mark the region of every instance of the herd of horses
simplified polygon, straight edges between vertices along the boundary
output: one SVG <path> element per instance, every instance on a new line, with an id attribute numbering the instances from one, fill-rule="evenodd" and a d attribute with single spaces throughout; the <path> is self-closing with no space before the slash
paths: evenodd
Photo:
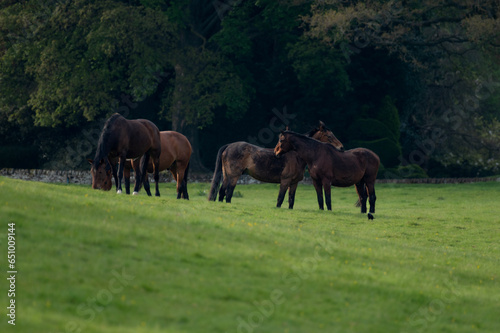
<path id="1" fill-rule="evenodd" d="M 323 190 L 327 209 L 331 211 L 331 186 L 344 187 L 355 185 L 362 213 L 367 213 L 367 199 L 370 205 L 368 217 L 373 220 L 376 198 L 374 186 L 380 162 L 379 157 L 369 149 L 363 148 L 344 150 L 343 145 L 322 121 L 317 127 L 305 134 L 295 133 L 287 129 L 279 134 L 279 140 L 275 148 L 262 148 L 243 141 L 226 144 L 219 149 L 208 199 L 212 201 L 218 200 L 230 203 L 238 180 L 245 172 L 259 181 L 280 184 L 276 207 L 281 207 L 288 189 L 289 209 L 293 209 L 297 185 L 303 178 L 307 166 L 316 191 L 319 208 L 324 210 Z M 160 131 L 154 123 L 145 119 L 128 120 L 116 112 L 106 121 L 99 139 L 94 160 L 88 160 L 91 165 L 92 188 L 109 191 L 112 187 L 112 176 L 114 179 L 117 193 L 122 193 L 122 180 L 124 175 L 126 193 L 130 195 L 130 175 L 132 168 L 135 173 L 134 195 L 138 194 L 141 187 L 151 196 L 150 185 L 146 174 L 153 173 L 155 182 L 155 195 L 159 197 L 159 171 L 169 170 L 177 183 L 177 198 L 189 199 L 187 184 L 192 147 L 188 139 L 182 134 L 172 131 Z"/>

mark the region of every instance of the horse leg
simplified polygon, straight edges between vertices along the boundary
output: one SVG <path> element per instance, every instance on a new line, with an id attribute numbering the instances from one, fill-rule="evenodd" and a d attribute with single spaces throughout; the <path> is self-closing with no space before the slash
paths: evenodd
<path id="1" fill-rule="evenodd" d="M 120 156 L 119 161 L 119 166 L 118 175 L 117 194 L 121 194 L 122 192 L 121 182 L 122 182 L 124 170 L 124 166 L 126 161 L 126 154 L 124 153 Z"/>
<path id="2" fill-rule="evenodd" d="M 184 172 L 183 170 L 179 170 L 177 176 L 178 181 L 177 186 L 178 195 L 177 197 L 178 199 L 182 198 L 188 200 L 189 200 L 189 197 L 187 191 L 187 183 L 184 177 Z"/>
<path id="3" fill-rule="evenodd" d="M 184 162 L 178 165 L 178 171 L 179 169 L 178 175 L 178 179 L 180 179 L 181 183 L 180 192 L 182 192 L 182 198 L 188 200 L 189 200 L 189 197 L 187 189 L 187 177 L 189 164 L 184 165 Z"/>
<path id="4" fill-rule="evenodd" d="M 285 195 L 287 190 L 289 186 L 289 182 L 288 181 L 284 181 L 282 180 L 280 184 L 280 188 L 279 193 L 277 200 L 277 204 L 276 207 L 279 208 L 280 208 L 284 200 Z"/>
<path id="5" fill-rule="evenodd" d="M 153 157 L 154 174 L 155 186 L 155 196 L 158 197 L 160 196 L 159 187 L 159 173 L 160 169 L 159 162 L 159 156 L 158 154 L 154 156 Z M 146 167 L 147 169 L 147 164 Z"/>
<path id="6" fill-rule="evenodd" d="M 359 203 L 361 207 L 361 212 L 362 214 L 366 213 L 367 210 L 366 203 L 368 197 L 364 181 L 360 181 L 359 183 L 355 184 L 356 190 L 358 194 L 359 199 Z"/>
<path id="7" fill-rule="evenodd" d="M 160 197 L 159 186 L 159 170 L 158 172 L 155 168 L 154 178 L 155 182 L 155 195 L 156 197 Z"/>
<path id="8" fill-rule="evenodd" d="M 366 185 L 368 191 L 369 197 L 369 202 L 370 208 L 369 212 L 371 213 L 375 213 L 375 204 L 376 198 L 374 186 L 374 182 Z M 366 205 L 365 208 L 366 210 Z"/>
<path id="9" fill-rule="evenodd" d="M 229 186 L 230 178 L 228 174 L 227 175 L 226 170 L 223 166 L 222 170 L 223 178 L 222 184 L 219 190 L 219 202 L 223 202 L 225 195 L 226 197 L 228 186 Z"/>
<path id="10" fill-rule="evenodd" d="M 149 197 L 150 195 L 151 197 L 150 185 L 149 180 L 148 173 L 146 172 L 143 178 L 143 185 L 145 190 Z"/>
<path id="11" fill-rule="evenodd" d="M 146 152 L 140 161 L 140 168 L 137 168 L 136 173 L 136 179 L 135 183 L 134 194 L 138 194 L 142 182 L 144 184 L 144 188 L 148 196 L 151 196 L 149 181 L 146 181 L 147 177 L 147 168 L 149 161 L 150 156 L 149 152 Z"/>
<path id="12" fill-rule="evenodd" d="M 117 172 L 116 161 L 112 160 L 114 161 L 110 161 L 110 163 L 112 171 L 113 177 L 115 181 L 116 190 L 118 191 L 118 176 Z"/>
<path id="13" fill-rule="evenodd" d="M 323 180 L 323 182 L 322 184 L 324 189 L 326 206 L 327 206 L 327 210 L 331 211 L 332 210 L 331 203 L 331 184 L 329 180 Z"/>
<path id="14" fill-rule="evenodd" d="M 130 168 L 126 167 L 128 168 L 124 168 L 124 180 L 126 192 L 126 194 L 130 195 Z"/>
<path id="15" fill-rule="evenodd" d="M 176 178 L 177 180 L 177 187 L 176 185 L 177 193 L 177 199 L 181 199 L 182 195 L 183 187 L 182 181 L 183 181 L 179 174 L 178 173 Z"/>
<path id="16" fill-rule="evenodd" d="M 295 196 L 296 191 L 298 184 L 299 183 L 293 183 L 295 184 L 291 184 L 289 188 L 289 209 L 293 209 Z"/>
<path id="17" fill-rule="evenodd" d="M 322 184 L 319 180 L 315 179 L 313 179 L 313 184 L 315 188 L 317 195 L 317 199 L 319 207 L 320 210 L 324 210 L 323 197 L 322 188 Z"/>
<path id="18" fill-rule="evenodd" d="M 137 182 L 137 177 L 140 177 L 140 160 L 136 159 L 135 160 L 131 160 L 132 169 L 133 169 L 135 174 L 136 180 Z M 130 179 L 129 177 L 128 182 L 127 194 L 130 194 Z M 126 187 L 127 185 L 127 178 L 126 176 L 125 181 Z M 136 195 L 138 191 L 135 191 L 135 188 L 133 194 Z M 130 178 L 130 169 L 128 173 L 129 175 Z M 125 169 L 125 173 L 126 175 L 126 171 Z M 138 173 L 139 170 L 139 175 Z"/>
<path id="19" fill-rule="evenodd" d="M 176 187 L 177 195 L 177 199 L 179 199 L 182 197 L 183 185 L 183 174 L 181 175 L 177 167 L 177 161 L 175 161 L 169 169 L 173 176 L 173 177 L 176 181 Z"/>
<path id="20" fill-rule="evenodd" d="M 187 189 L 187 180 L 184 175 L 182 183 L 182 193 L 183 199 L 188 200 L 189 200 L 189 195 Z"/>
<path id="21" fill-rule="evenodd" d="M 156 171 L 154 172 L 155 190 L 155 196 L 158 197 L 160 196 L 159 187 L 159 171 L 154 170 Z M 146 177 L 145 180 L 146 182 Z M 149 181 L 148 184 L 149 186 Z M 148 195 L 150 195 L 149 193 Z"/>
<path id="22" fill-rule="evenodd" d="M 219 202 L 223 202 L 224 198 L 226 194 L 226 190 L 228 185 L 228 182 L 226 177 L 225 175 L 221 186 L 219 190 Z"/>
<path id="23" fill-rule="evenodd" d="M 177 199 L 183 198 L 184 199 L 189 200 L 189 196 L 187 191 L 187 187 L 186 170 L 187 166 L 184 162 L 176 161 L 173 164 L 170 169 L 177 183 Z"/>
<path id="24" fill-rule="evenodd" d="M 233 195 L 234 189 L 237 183 L 237 181 L 239 177 L 232 177 L 230 181 L 227 188 L 226 193 L 226 203 L 231 203 L 231 200 Z"/>

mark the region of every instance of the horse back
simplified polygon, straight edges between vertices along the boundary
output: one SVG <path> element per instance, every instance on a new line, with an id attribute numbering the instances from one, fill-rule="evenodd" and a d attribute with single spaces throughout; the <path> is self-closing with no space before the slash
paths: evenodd
<path id="1" fill-rule="evenodd" d="M 240 175 L 245 171 L 251 176 L 256 179 L 264 182 L 279 183 L 284 166 L 285 160 L 276 158 L 272 149 L 259 147 L 246 142 L 241 141 L 229 144 L 223 153 L 222 157 L 225 173 L 236 175 Z"/>
<path id="2" fill-rule="evenodd" d="M 380 161 L 377 155 L 369 149 L 363 148 L 356 148 L 343 152 L 333 151 L 331 154 L 331 161 L 328 174 L 332 177 L 332 185 L 337 186 L 350 186 L 362 180 L 367 181 L 375 179 L 377 174 Z"/>
<path id="3" fill-rule="evenodd" d="M 126 120 L 128 125 L 123 127 L 128 131 L 128 149 L 127 158 L 136 158 L 141 156 L 150 149 L 153 154 L 161 154 L 161 144 L 160 133 L 156 125 L 150 121 L 145 119 L 137 119 L 135 120 Z"/>
<path id="4" fill-rule="evenodd" d="M 174 131 L 160 131 L 161 146 L 162 152 L 160 156 L 160 170 L 164 170 L 168 168 L 172 165 L 174 161 L 182 161 L 187 163 L 190 159 L 192 151 L 192 147 L 188 139 L 182 134 L 178 132 Z"/>
<path id="5" fill-rule="evenodd" d="M 380 159 L 377 154 L 370 150 L 371 149 L 363 148 L 357 148 L 346 151 L 347 152 L 353 154 L 359 161 L 368 166 L 369 165 L 376 165 L 378 169 L 378 167 L 380 164 Z"/>
<path id="6" fill-rule="evenodd" d="M 360 181 L 364 174 L 365 164 L 363 160 L 359 158 L 358 154 L 352 150 L 342 152 L 335 150 L 327 144 L 320 144 L 315 151 L 315 158 L 309 166 L 309 170 L 312 178 L 320 180 L 323 179 L 328 179 L 333 186 L 343 187 L 350 186 Z"/>
<path id="7" fill-rule="evenodd" d="M 378 155 L 374 152 L 369 149 L 365 148 L 356 148 L 352 150 L 354 155 L 356 155 L 360 161 L 364 164 L 365 168 L 367 177 L 373 178 L 375 179 L 377 175 L 380 164 L 380 159 Z"/>
<path id="8" fill-rule="evenodd" d="M 273 149 L 265 148 L 260 148 L 257 150 L 255 150 L 251 156 L 251 160 L 247 167 L 247 171 L 252 177 L 261 181 L 275 183 L 280 183 L 281 177 L 283 171 L 286 166 L 286 160 L 275 157 Z"/>

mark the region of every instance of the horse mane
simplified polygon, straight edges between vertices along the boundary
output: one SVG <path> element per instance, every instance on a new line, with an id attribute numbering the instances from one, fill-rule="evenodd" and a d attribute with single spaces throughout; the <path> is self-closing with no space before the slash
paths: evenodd
<path id="1" fill-rule="evenodd" d="M 109 150 L 107 146 L 108 141 L 111 134 L 111 129 L 113 125 L 118 118 L 123 117 L 119 114 L 115 112 L 105 123 L 99 139 L 95 156 L 93 163 L 94 168 L 97 168 L 99 165 L 101 160 L 103 159 L 107 161 Z"/>
<path id="2" fill-rule="evenodd" d="M 312 140 L 318 142 L 319 142 L 311 137 L 307 134 L 303 134 L 296 132 L 288 130 L 281 132 L 284 134 L 291 134 L 299 137 L 304 138 L 308 140 Z"/>
<path id="3" fill-rule="evenodd" d="M 311 137 L 319 130 L 316 126 L 316 128 L 311 129 L 309 132 L 305 133 L 305 136 Z"/>
<path id="4" fill-rule="evenodd" d="M 309 131 L 306 135 L 310 137 L 312 137 L 318 130 L 319 132 L 319 128 L 317 127 L 315 127 Z M 323 123 L 323 126 L 324 130 L 329 131 L 333 133 L 332 130 L 325 125 Z"/>

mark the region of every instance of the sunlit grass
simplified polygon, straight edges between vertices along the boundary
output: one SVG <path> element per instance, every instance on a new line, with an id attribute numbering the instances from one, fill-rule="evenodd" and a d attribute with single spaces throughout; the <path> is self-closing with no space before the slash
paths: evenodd
<path id="1" fill-rule="evenodd" d="M 294 210 L 274 208 L 278 190 L 276 185 L 240 185 L 235 189 L 242 194 L 230 204 L 206 201 L 209 184 L 188 184 L 191 201 L 175 200 L 175 184 L 162 184 L 160 199 L 142 194 L 136 197 L 93 190 L 88 186 L 41 184 L 0 178 L 1 256 L 6 257 L 7 223 L 17 223 L 17 332 L 361 332 L 495 332 L 500 330 L 499 270 L 499 182 L 455 185 L 377 185 L 377 209 L 374 221 L 370 221 L 354 206 L 356 196 L 354 188 L 332 190 L 333 212 L 319 211 L 313 186 L 299 185 Z M 7 304 L 7 284 L 3 283 L 0 291 L 2 304 Z M 13 331 L 5 318 L 0 324 L 0 331 Z M 2 258 L 3 271 L 8 271 Z"/>

